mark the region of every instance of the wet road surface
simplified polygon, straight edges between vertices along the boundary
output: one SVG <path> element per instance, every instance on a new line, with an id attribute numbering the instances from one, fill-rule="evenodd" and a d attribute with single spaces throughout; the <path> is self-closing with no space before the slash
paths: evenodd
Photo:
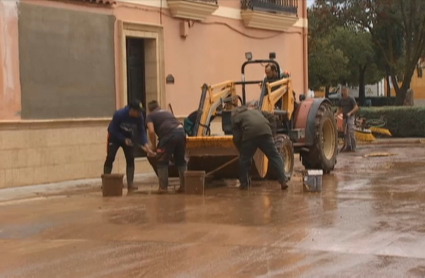
<path id="1" fill-rule="evenodd" d="M 103 199 L 99 192 L 53 196 L 40 200 L 0 203 L 0 277 L 425 277 L 425 174 L 423 167 L 425 160 L 425 148 L 417 145 L 406 147 L 362 147 L 357 153 L 340 155 L 335 173 L 323 177 L 323 192 L 318 194 L 302 193 L 302 185 L 299 174 L 295 175 L 288 191 L 282 192 L 276 184 L 259 184 L 250 191 L 241 191 L 232 187 L 209 189 L 205 196 L 138 194 L 117 198 Z M 364 154 L 386 152 L 394 155 L 386 157 L 365 157 Z"/>

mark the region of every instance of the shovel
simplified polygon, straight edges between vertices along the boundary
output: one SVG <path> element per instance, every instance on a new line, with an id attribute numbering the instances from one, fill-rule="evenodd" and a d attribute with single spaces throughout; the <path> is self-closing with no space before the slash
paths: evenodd
<path id="1" fill-rule="evenodd" d="M 211 176 L 213 174 L 229 165 L 234 162 L 238 160 L 239 158 L 239 156 L 236 157 L 220 166 L 206 174 L 205 177 Z"/>

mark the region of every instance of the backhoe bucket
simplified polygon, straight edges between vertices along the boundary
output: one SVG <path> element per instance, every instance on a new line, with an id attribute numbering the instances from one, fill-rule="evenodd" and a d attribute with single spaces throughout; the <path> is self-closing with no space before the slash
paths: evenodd
<path id="1" fill-rule="evenodd" d="M 208 173 L 214 170 L 238 156 L 238 152 L 232 141 L 232 136 L 207 136 L 203 137 L 188 137 L 186 147 L 186 158 L 188 162 L 187 167 L 189 171 L 204 171 Z M 238 160 L 213 174 L 214 179 L 239 179 L 239 167 Z M 254 158 L 253 165 L 250 173 L 252 178 L 263 178 L 265 174 L 263 165 L 268 162 L 262 152 L 258 150 Z M 178 172 L 176 167 L 170 162 L 169 171 L 169 177 L 178 177 Z M 156 162 L 155 158 L 148 157 L 148 160 L 157 174 Z"/>
<path id="2" fill-rule="evenodd" d="M 203 137 L 191 137 L 187 138 L 186 152 L 188 160 L 188 169 L 192 171 L 204 171 L 207 173 L 212 171 L 238 156 L 238 152 L 233 143 L 232 136 L 207 136 Z M 234 179 L 238 178 L 238 161 L 235 161 L 221 170 L 215 173 L 213 178 L 219 178 Z"/>
<path id="3" fill-rule="evenodd" d="M 206 136 L 204 137 L 189 137 L 187 141 L 187 149 L 186 153 L 189 160 L 188 165 L 188 170 L 199 171 L 206 171 L 207 174 L 233 159 L 239 155 L 238 151 L 234 145 L 232 136 Z M 254 156 L 250 173 L 251 178 L 264 178 L 267 171 L 267 159 L 263 153 L 258 149 Z M 239 159 L 224 168 L 214 173 L 213 176 L 216 179 L 239 179 Z"/>

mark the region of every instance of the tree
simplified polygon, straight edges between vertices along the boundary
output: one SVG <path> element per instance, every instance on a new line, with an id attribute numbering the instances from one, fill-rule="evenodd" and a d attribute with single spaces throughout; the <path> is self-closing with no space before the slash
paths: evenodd
<path id="1" fill-rule="evenodd" d="M 381 49 L 375 46 L 375 55 L 377 64 L 381 71 L 385 72 L 387 88 L 387 96 L 390 97 L 391 72 L 396 75 L 398 79 L 403 79 L 403 65 L 402 65 L 404 56 L 403 31 L 399 26 L 392 24 L 389 22 L 380 21 L 380 25 L 375 26 L 375 40 L 379 42 L 380 45 L 386 46 L 387 50 L 392 50 L 391 58 L 392 56 L 395 62 L 392 67 L 388 63 L 385 58 L 385 54 L 381 50 Z M 377 46 L 378 42 L 374 45 Z"/>
<path id="2" fill-rule="evenodd" d="M 348 59 L 340 49 L 335 49 L 331 44 L 329 38 L 325 38 L 314 41 L 314 47 L 309 47 L 309 88 L 316 91 L 322 87 L 326 87 L 326 94 L 330 86 L 337 85 L 341 79 L 343 79 L 347 74 Z"/>
<path id="3" fill-rule="evenodd" d="M 387 0 L 383 1 L 375 0 L 316 0 L 317 9 L 322 13 L 322 18 L 326 19 L 326 23 L 323 20 L 322 24 L 331 24 L 335 24 L 335 20 L 347 27 L 369 31 L 374 42 L 384 60 L 397 96 L 396 104 L 401 105 L 403 104 L 413 76 L 419 58 L 423 56 L 425 51 L 425 1 L 417 0 Z M 399 85 L 396 78 L 397 74 L 401 75 L 401 85 Z M 400 44 L 402 47 L 404 55 L 400 55 Z"/>
<path id="4" fill-rule="evenodd" d="M 382 79 L 383 75 L 381 71 L 379 71 L 375 58 L 375 51 L 371 35 L 370 33 L 363 31 L 358 31 L 351 29 L 337 28 L 333 34 L 332 45 L 341 50 L 348 59 L 348 64 L 347 66 L 349 70 L 343 83 L 347 83 L 353 86 L 359 85 L 359 101 L 362 106 L 365 104 L 365 88 L 366 84 L 373 84 Z"/>
<path id="5" fill-rule="evenodd" d="M 375 61 L 375 53 L 370 33 L 363 31 L 358 31 L 352 28 L 344 28 L 333 26 L 327 26 L 321 23 L 323 20 L 322 15 L 317 8 L 313 6 L 308 12 L 310 29 L 309 36 L 309 82 L 311 90 L 326 86 L 326 97 L 328 94 L 328 87 L 340 83 L 348 84 L 354 86 L 359 86 L 359 92 L 360 104 L 364 106 L 365 96 L 365 85 L 374 83 L 381 79 L 383 75 L 379 71 Z"/>
<path id="6" fill-rule="evenodd" d="M 331 38 L 326 30 L 322 28 L 321 31 L 320 18 L 317 17 L 317 10 L 313 7 L 308 10 L 309 30 L 308 45 L 309 73 L 309 88 L 312 90 L 318 90 L 322 87 L 326 87 L 326 96 L 328 96 L 330 86 L 337 85 L 341 79 L 345 77 L 347 73 L 347 66 L 349 61 L 341 50 L 335 48 L 330 42 Z"/>

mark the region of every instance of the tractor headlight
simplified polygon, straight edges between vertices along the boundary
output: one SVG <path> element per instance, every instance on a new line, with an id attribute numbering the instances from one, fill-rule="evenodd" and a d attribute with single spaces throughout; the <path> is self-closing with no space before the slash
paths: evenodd
<path id="1" fill-rule="evenodd" d="M 248 61 L 252 60 L 252 53 L 251 52 L 247 52 L 246 51 L 245 56 Z"/>

